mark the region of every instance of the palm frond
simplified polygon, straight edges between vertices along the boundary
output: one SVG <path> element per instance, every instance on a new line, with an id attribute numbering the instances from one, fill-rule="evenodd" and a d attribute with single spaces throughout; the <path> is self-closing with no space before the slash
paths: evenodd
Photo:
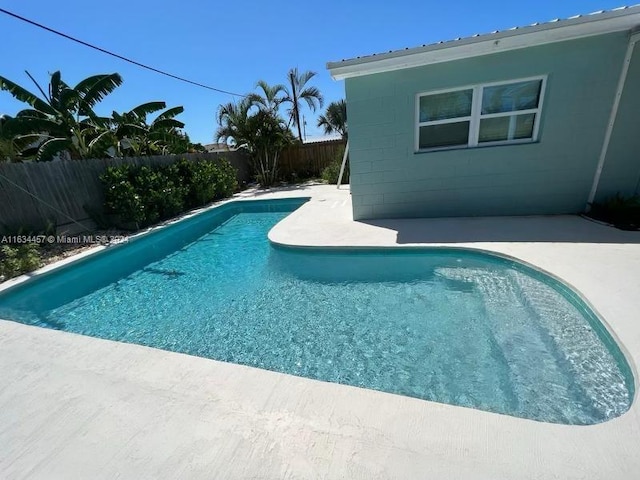
<path id="1" fill-rule="evenodd" d="M 154 102 L 149 102 L 139 105 L 132 109 L 127 113 L 145 121 L 147 116 L 148 115 L 164 109 L 166 108 L 166 103 L 162 101 L 152 101 Z"/>
<path id="2" fill-rule="evenodd" d="M 155 119 L 154 123 L 159 120 L 170 119 L 184 112 L 184 107 L 182 106 L 177 106 L 169 109 L 162 113 Z"/>
<path id="3" fill-rule="evenodd" d="M 184 123 L 172 118 L 166 118 L 158 120 L 156 119 L 153 123 L 151 127 L 154 131 L 157 130 L 168 130 L 174 128 L 180 129 L 184 127 Z"/>
<path id="4" fill-rule="evenodd" d="M 16 113 L 16 117 L 22 117 L 24 116 L 29 117 L 48 118 L 48 116 L 44 113 L 39 110 L 33 109 L 24 109 Z"/>
<path id="5" fill-rule="evenodd" d="M 114 125 L 114 121 L 111 117 L 106 117 L 92 116 L 92 117 L 84 119 L 78 123 L 83 127 L 94 128 L 100 130 L 104 129 L 108 129 Z"/>
<path id="6" fill-rule="evenodd" d="M 39 116 L 32 116 L 22 115 L 15 118 L 12 127 L 17 134 L 21 135 L 32 134 L 42 136 L 46 132 L 53 134 L 63 133 L 60 124 L 49 118 L 43 118 Z"/>
<path id="7" fill-rule="evenodd" d="M 92 154 L 98 153 L 100 155 L 104 153 L 108 148 L 103 151 L 97 152 L 95 152 L 96 147 L 100 144 L 99 143 L 107 139 L 108 136 L 113 134 L 114 133 L 109 130 L 105 130 L 100 133 L 94 138 L 90 141 L 88 146 L 90 151 L 92 152 Z"/>
<path id="8" fill-rule="evenodd" d="M 95 105 L 103 99 L 107 95 L 113 91 L 122 84 L 122 79 L 120 75 L 116 73 L 110 74 L 102 74 L 89 77 L 78 83 L 74 89 L 79 93 L 81 100 L 79 107 L 79 113 L 82 115 L 88 115 Z"/>
<path id="9" fill-rule="evenodd" d="M 316 110 L 317 106 L 322 107 L 324 102 L 324 98 L 317 87 L 308 87 L 299 92 L 299 98 L 304 100 L 312 111 Z"/>
<path id="10" fill-rule="evenodd" d="M 56 110 L 47 103 L 32 93 L 20 86 L 1 76 L 0 77 L 0 90 L 6 90 L 15 98 L 30 105 L 36 109 L 51 115 L 56 115 Z"/>
<path id="11" fill-rule="evenodd" d="M 62 114 L 73 114 L 77 111 L 77 107 L 80 101 L 80 97 L 77 91 L 70 88 L 66 88 L 56 94 L 58 95 L 54 105 L 57 110 Z"/>
<path id="12" fill-rule="evenodd" d="M 347 138 L 347 114 L 346 103 L 344 99 L 332 102 L 327 106 L 325 114 L 319 115 L 317 125 L 319 127 L 323 127 L 325 134 L 330 134 L 334 132 L 340 133 L 343 138 Z"/>
<path id="13" fill-rule="evenodd" d="M 72 141 L 68 138 L 50 138 L 40 145 L 37 152 L 36 157 L 36 161 L 46 161 L 51 160 L 59 153 L 67 150 L 72 147 Z"/>
<path id="14" fill-rule="evenodd" d="M 138 135 L 144 135 L 147 131 L 147 127 L 131 123 L 119 123 L 115 130 L 115 134 L 117 138 L 122 139 L 126 137 Z"/>
<path id="15" fill-rule="evenodd" d="M 298 84 L 301 88 L 302 87 L 312 78 L 316 75 L 316 72 L 310 71 L 306 71 L 302 73 L 301 73 L 298 78 Z"/>

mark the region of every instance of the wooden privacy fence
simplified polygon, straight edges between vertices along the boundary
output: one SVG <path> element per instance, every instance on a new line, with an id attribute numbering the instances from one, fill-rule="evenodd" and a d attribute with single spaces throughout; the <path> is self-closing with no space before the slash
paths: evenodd
<path id="1" fill-rule="evenodd" d="M 282 179 L 289 180 L 304 178 L 320 177 L 324 168 L 337 159 L 341 162 L 342 158 L 341 155 L 344 151 L 346 141 L 341 139 L 328 141 L 290 146 L 281 152 L 278 164 L 278 170 Z"/>
<path id="2" fill-rule="evenodd" d="M 95 227 L 90 214 L 102 211 L 104 198 L 99 176 L 109 166 L 128 164 L 138 166 L 168 165 L 182 158 L 194 160 L 225 158 L 238 170 L 238 180 L 240 184 L 249 182 L 252 178 L 248 157 L 242 150 L 219 152 L 177 155 L 42 162 L 0 163 L 0 234 L 11 234 L 41 231 L 51 228 L 56 228 L 61 231 L 74 232 Z M 337 159 L 340 160 L 346 143 L 343 139 L 291 146 L 281 152 L 278 169 L 281 178 L 288 181 L 321 176 L 323 169 Z"/>
<path id="3" fill-rule="evenodd" d="M 99 176 L 109 166 L 116 166 L 124 164 L 153 166 L 170 164 L 183 158 L 195 161 L 222 158 L 227 159 L 238 171 L 238 180 L 241 184 L 250 181 L 248 160 L 242 151 L 223 152 L 124 158 L 14 163 L 0 163 L 0 233 L 15 234 L 21 229 L 26 233 L 56 227 L 60 230 L 77 232 L 83 229 L 75 221 L 88 228 L 94 227 L 90 212 L 101 212 L 104 198 Z"/>

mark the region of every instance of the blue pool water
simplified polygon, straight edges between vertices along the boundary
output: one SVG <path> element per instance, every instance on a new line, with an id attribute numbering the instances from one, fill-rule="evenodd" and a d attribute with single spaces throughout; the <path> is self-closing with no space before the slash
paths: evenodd
<path id="1" fill-rule="evenodd" d="M 431 249 L 310 250 L 273 247 L 267 241 L 267 232 L 304 200 L 234 202 L 174 225 L 12 289 L 0 296 L 0 318 L 108 339 L 129 342 L 333 382 L 346 384 L 543 421 L 572 424 L 594 424 L 623 414 L 631 404 L 634 386 L 631 372 L 621 352 L 597 318 L 571 291 L 556 281 L 518 263 L 472 251 Z"/>

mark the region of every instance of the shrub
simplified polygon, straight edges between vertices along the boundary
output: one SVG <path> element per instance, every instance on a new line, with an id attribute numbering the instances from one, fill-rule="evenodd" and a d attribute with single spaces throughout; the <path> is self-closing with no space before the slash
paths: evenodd
<path id="1" fill-rule="evenodd" d="M 636 230 L 640 229 L 640 196 L 636 195 L 630 197 L 626 197 L 618 193 L 614 196 L 607 199 L 603 202 L 594 204 L 588 215 L 593 218 L 610 223 L 621 229 L 630 230 Z"/>
<path id="2" fill-rule="evenodd" d="M 171 178 L 173 174 L 170 167 L 151 168 L 146 166 L 142 166 L 134 170 L 131 178 L 131 182 L 142 204 L 143 210 L 143 218 L 139 223 L 146 226 L 154 223 L 160 220 L 166 219 L 176 215 L 184 210 L 185 187 L 178 182 L 177 185 Z"/>
<path id="3" fill-rule="evenodd" d="M 100 178 L 105 188 L 105 213 L 118 217 L 112 220 L 117 226 L 124 227 L 123 223 L 132 223 L 136 228 L 153 224 L 158 221 L 170 218 L 189 208 L 206 204 L 216 199 L 231 195 L 237 187 L 236 171 L 227 161 L 209 161 L 193 162 L 182 159 L 171 165 L 159 167 L 132 167 L 128 165 L 108 168 Z"/>
<path id="4" fill-rule="evenodd" d="M 230 196 L 238 189 L 237 172 L 236 170 L 227 160 L 221 159 L 218 165 L 220 174 L 218 184 L 218 189 L 216 194 L 216 198 L 222 198 Z"/>
<path id="5" fill-rule="evenodd" d="M 328 166 L 324 168 L 321 174 L 322 179 L 331 184 L 337 184 L 341 167 L 344 154 L 344 149 L 340 149 L 336 154 L 334 159 Z M 347 162 L 343 176 L 342 184 L 346 184 L 349 183 L 349 166 Z"/>
<path id="6" fill-rule="evenodd" d="M 128 223 L 138 224 L 145 219 L 145 208 L 138 192 L 131 180 L 134 169 L 125 164 L 117 167 L 108 167 L 100 177 L 101 182 L 103 183 L 105 200 L 104 204 L 105 208 L 105 213 L 110 214 L 117 215 L 121 218 L 113 223 Z"/>
<path id="7" fill-rule="evenodd" d="M 0 277 L 7 279 L 37 269 L 41 264 L 41 260 L 38 245 L 34 243 L 29 243 L 16 246 L 3 245 L 0 249 Z"/>
<path id="8" fill-rule="evenodd" d="M 189 198 L 192 206 L 200 206 L 212 201 L 217 197 L 220 172 L 216 165 L 211 162 L 200 162 L 192 165 L 192 175 L 189 193 Z"/>

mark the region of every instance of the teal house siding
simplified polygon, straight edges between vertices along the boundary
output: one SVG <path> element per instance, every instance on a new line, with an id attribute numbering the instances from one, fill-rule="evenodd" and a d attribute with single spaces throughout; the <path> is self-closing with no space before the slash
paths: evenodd
<path id="1" fill-rule="evenodd" d="M 584 210 L 593 181 L 629 39 L 629 31 L 623 31 L 411 68 L 345 78 L 345 85 L 349 123 L 350 177 L 354 219 L 410 217 L 552 214 L 576 213 Z M 486 83 L 514 80 L 545 75 L 546 80 L 537 141 L 532 143 L 477 147 L 415 153 L 416 120 L 416 96 L 420 93 Z M 605 165 L 597 198 L 619 191 L 632 194 L 637 187 L 640 166 L 640 47 L 636 47 Z"/>
<path id="2" fill-rule="evenodd" d="M 640 193 L 640 45 L 635 46 L 614 126 L 595 200 L 599 202 L 618 193 L 627 196 Z"/>

